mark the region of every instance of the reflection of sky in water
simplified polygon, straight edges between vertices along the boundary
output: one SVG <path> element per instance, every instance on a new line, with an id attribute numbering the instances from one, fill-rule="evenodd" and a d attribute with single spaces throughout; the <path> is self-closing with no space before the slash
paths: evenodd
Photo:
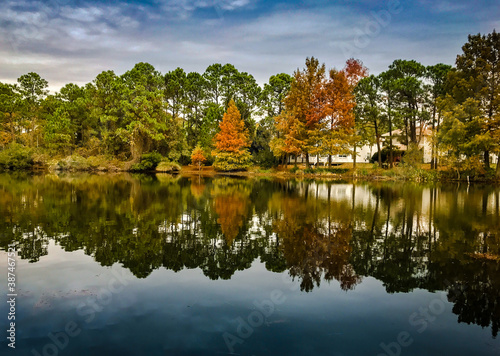
<path id="1" fill-rule="evenodd" d="M 138 279 L 116 264 L 112 267 L 102 267 L 82 251 L 64 252 L 51 241 L 48 254 L 35 264 L 18 259 L 17 341 L 15 355 L 32 355 L 31 348 L 40 351 L 50 340 L 47 336 L 49 332 L 57 333 L 73 320 L 82 330 L 59 355 L 217 355 L 229 353 L 223 339 L 224 331 L 236 335 L 237 317 L 246 319 L 255 308 L 253 303 L 269 299 L 273 290 L 279 289 L 286 298 L 262 326 L 255 328 L 253 334 L 241 344 L 235 345 L 235 354 L 248 355 L 375 355 L 384 353 L 379 344 L 394 342 L 400 332 L 407 331 L 415 342 L 402 350 L 402 355 L 498 355 L 500 345 L 498 339 L 492 339 L 489 328 L 457 323 L 457 316 L 451 313 L 452 304 L 446 302 L 444 312 L 421 333 L 407 321 L 410 315 L 440 297 L 442 292 L 432 293 L 422 290 L 406 293 L 387 294 L 382 283 L 371 277 L 366 278 L 353 290 L 344 292 L 337 281 L 325 282 L 310 293 L 300 292 L 297 281 L 291 283 L 287 274 L 268 272 L 262 263 L 255 261 L 250 269 L 236 272 L 230 280 L 209 280 L 200 269 L 185 269 L 177 273 L 163 268 L 154 271 L 146 279 Z M 102 312 L 95 312 L 95 318 L 87 322 L 89 315 L 79 316 L 76 308 L 85 302 L 89 311 L 88 299 L 102 293 L 101 288 L 108 290 L 110 281 L 123 274 L 128 278 L 123 290 L 113 294 L 110 304 L 102 305 Z M 6 253 L 2 250 L 0 267 L 6 271 Z M 0 308 L 1 315 L 7 316 L 7 308 L 4 302 Z M 2 272 L 0 282 L 3 290 L 7 280 Z M 5 338 L 0 345 L 6 350 Z"/>

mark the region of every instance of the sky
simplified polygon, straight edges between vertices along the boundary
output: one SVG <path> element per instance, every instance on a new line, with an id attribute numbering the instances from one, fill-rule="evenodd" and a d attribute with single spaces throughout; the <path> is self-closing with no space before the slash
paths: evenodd
<path id="1" fill-rule="evenodd" d="M 302 0 L 275 1 L 255 0 L 136 0 L 130 1 L 86 0 L 0 0 L 0 82 L 14 83 L 18 77 L 29 72 L 36 72 L 49 82 L 49 88 L 54 92 L 69 82 L 81 85 L 90 82 L 102 71 L 112 70 L 120 76 L 139 62 L 149 62 L 162 74 L 181 66 L 186 72 L 196 71 L 202 73 L 213 63 L 231 63 L 239 70 L 252 74 L 260 84 L 267 82 L 270 76 L 281 72 L 290 73 L 304 66 L 306 57 L 314 56 L 331 68 L 342 68 L 347 59 L 353 57 L 361 60 L 371 73 L 377 74 L 385 70 L 396 59 L 414 59 L 425 65 L 440 63 L 453 64 L 469 34 L 488 33 L 500 29 L 500 7 L 497 1 L 427 0 L 350 1 Z"/>

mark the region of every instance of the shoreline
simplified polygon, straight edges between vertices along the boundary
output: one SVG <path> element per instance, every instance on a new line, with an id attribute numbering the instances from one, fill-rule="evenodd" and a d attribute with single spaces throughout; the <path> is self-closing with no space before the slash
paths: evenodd
<path id="1" fill-rule="evenodd" d="M 343 173 L 317 172 L 319 173 L 305 173 L 302 169 L 291 173 L 289 166 L 264 170 L 257 167 L 251 167 L 248 171 L 221 172 L 214 170 L 212 166 L 205 166 L 200 170 L 193 166 L 181 166 L 179 170 L 173 170 L 163 171 L 159 170 L 139 171 L 135 171 L 114 165 L 111 167 L 82 168 L 76 167 L 66 168 L 64 169 L 47 166 L 35 166 L 30 169 L 0 170 L 0 173 L 29 172 L 40 174 L 59 174 L 72 173 L 107 174 L 125 173 L 134 174 L 163 174 L 178 175 L 188 177 L 198 176 L 205 177 L 223 177 L 248 178 L 267 178 L 290 179 L 324 180 L 335 181 L 365 181 L 369 182 L 378 181 L 411 182 L 428 183 L 432 182 L 437 183 L 483 183 L 500 184 L 500 178 L 472 177 L 463 176 L 459 179 L 455 178 L 449 176 L 450 171 L 434 171 L 424 168 L 419 168 L 418 172 L 424 176 L 403 174 L 403 170 L 396 171 L 392 169 L 383 170 L 364 167 L 360 167 L 355 169 L 349 168 L 347 172 Z M 442 173 L 449 175 L 444 177 Z M 126 161 L 123 165 L 128 165 Z"/>

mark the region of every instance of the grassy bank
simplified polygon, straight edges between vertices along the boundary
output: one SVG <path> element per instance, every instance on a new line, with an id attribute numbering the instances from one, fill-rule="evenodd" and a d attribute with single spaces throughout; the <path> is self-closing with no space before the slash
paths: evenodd
<path id="1" fill-rule="evenodd" d="M 244 172 L 217 172 L 211 167 L 203 167 L 199 172 L 196 167 L 186 166 L 182 167 L 181 174 L 188 175 L 199 174 L 204 176 L 211 175 L 254 176 L 272 176 L 290 178 L 325 179 L 333 179 L 350 180 L 354 179 L 361 180 L 377 180 L 410 181 L 424 182 L 441 181 L 464 181 L 499 182 L 499 180 L 495 175 L 495 165 L 487 172 L 483 173 L 471 174 L 471 172 L 462 172 L 459 180 L 456 173 L 446 167 L 441 167 L 437 170 L 431 170 L 429 164 L 423 164 L 418 167 L 405 167 L 401 166 L 388 169 L 379 168 L 377 164 L 357 164 L 355 169 L 351 163 L 347 163 L 341 165 L 329 168 L 328 167 L 306 168 L 305 165 L 295 165 L 281 166 L 269 169 L 265 169 L 255 166 Z"/>

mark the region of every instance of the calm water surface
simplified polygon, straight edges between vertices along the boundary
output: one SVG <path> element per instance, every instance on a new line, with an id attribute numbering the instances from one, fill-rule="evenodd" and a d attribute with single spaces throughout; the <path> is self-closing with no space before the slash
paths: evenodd
<path id="1" fill-rule="evenodd" d="M 36 176 L 0 174 L 0 290 L 7 300 L 7 245 L 14 243 L 17 250 L 16 351 L 7 348 L 8 303 L 0 303 L 1 354 L 24 355 L 321 355 L 500 355 L 498 332 L 500 317 L 500 235 L 499 188 L 491 186 L 437 185 L 381 183 L 372 184 L 192 177 L 111 175 L 46 175 Z"/>

